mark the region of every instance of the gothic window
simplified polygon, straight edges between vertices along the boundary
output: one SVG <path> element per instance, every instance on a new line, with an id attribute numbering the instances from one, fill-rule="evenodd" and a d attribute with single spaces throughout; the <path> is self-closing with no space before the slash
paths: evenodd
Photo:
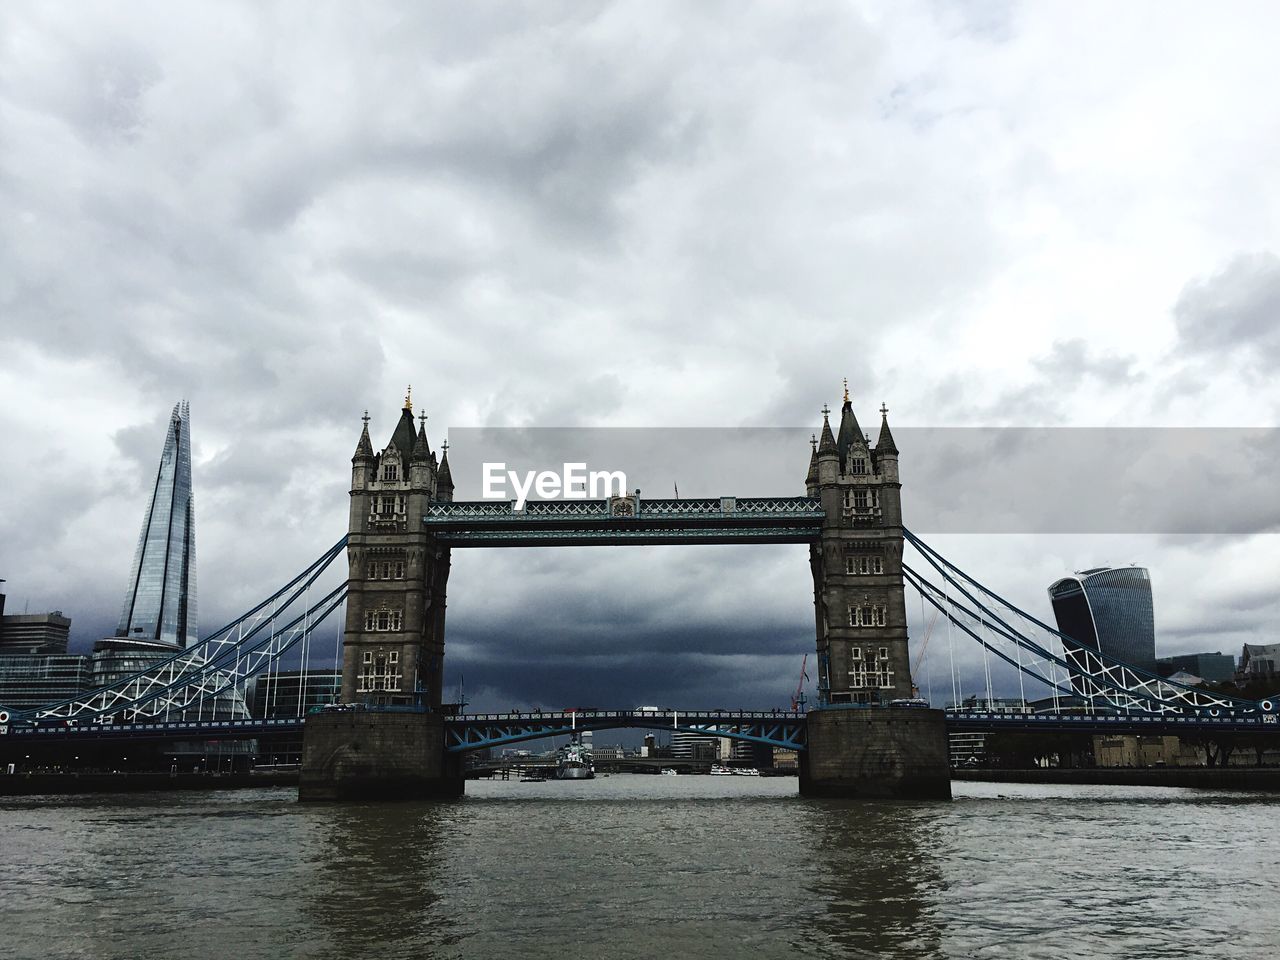
<path id="1" fill-rule="evenodd" d="M 398 464 L 392 463 L 387 463 L 383 469 L 383 481 L 395 481 L 399 479 Z"/>
<path id="2" fill-rule="evenodd" d="M 853 647 L 850 652 L 850 662 L 849 675 L 851 689 L 863 689 L 867 684 L 867 665 L 863 659 L 863 650 L 859 647 Z"/>
<path id="3" fill-rule="evenodd" d="M 885 626 L 885 608 L 879 605 L 865 604 L 849 606 L 849 625 L 860 627 Z"/>
<path id="4" fill-rule="evenodd" d="M 390 621 L 391 615 L 389 611 L 379 611 L 376 616 L 376 629 L 382 631 L 390 630 Z"/>
<path id="5" fill-rule="evenodd" d="M 374 580 L 372 579 L 377 579 L 378 564 L 372 561 L 367 564 L 367 579 Z"/>
<path id="6" fill-rule="evenodd" d="M 878 575 L 883 573 L 883 559 L 879 556 L 846 556 L 846 573 L 850 575 Z"/>
<path id="7" fill-rule="evenodd" d="M 865 511 L 868 507 L 869 498 L 867 489 L 859 489 L 854 492 L 854 508 L 858 511 Z"/>
<path id="8" fill-rule="evenodd" d="M 402 628 L 402 615 L 400 611 L 392 611 L 390 615 L 390 625 L 389 629 L 397 631 Z"/>
<path id="9" fill-rule="evenodd" d="M 398 651 L 385 652 L 379 649 L 377 652 L 365 651 L 362 668 L 359 678 L 359 692 L 377 691 L 387 691 L 396 692 L 401 689 L 401 681 Z"/>
<path id="10" fill-rule="evenodd" d="M 395 571 L 394 575 L 395 579 L 404 579 L 405 571 L 405 565 L 403 561 L 396 561 L 395 566 Z"/>
<path id="11" fill-rule="evenodd" d="M 866 472 L 866 458 L 856 457 L 851 460 L 851 472 L 855 475 L 864 475 Z"/>
<path id="12" fill-rule="evenodd" d="M 365 630 L 370 631 L 374 629 L 375 621 L 373 612 L 366 612 L 365 617 Z"/>
<path id="13" fill-rule="evenodd" d="M 406 499 L 403 495 L 396 498 L 396 513 L 404 513 L 406 508 Z"/>

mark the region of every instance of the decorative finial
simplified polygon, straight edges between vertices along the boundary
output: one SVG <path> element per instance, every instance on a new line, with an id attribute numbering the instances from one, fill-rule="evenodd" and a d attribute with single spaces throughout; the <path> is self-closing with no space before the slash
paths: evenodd
<path id="1" fill-rule="evenodd" d="M 816 452 L 817 441 L 816 434 L 811 434 L 811 446 Z"/>
<path id="2" fill-rule="evenodd" d="M 442 447 L 443 454 L 446 458 L 449 447 L 449 442 L 447 438 L 442 441 Z"/>
<path id="3" fill-rule="evenodd" d="M 830 409 L 828 405 L 824 403 L 824 405 L 821 411 L 824 417 L 824 420 L 828 419 L 830 411 Z"/>
<path id="4" fill-rule="evenodd" d="M 418 419 L 419 419 L 421 429 L 425 430 L 425 421 L 427 418 L 426 412 L 420 412 Z"/>
<path id="5" fill-rule="evenodd" d="M 882 401 L 880 409 L 883 418 L 887 418 L 888 409 L 886 404 Z"/>
<path id="6" fill-rule="evenodd" d="M 848 387 L 848 381 L 847 377 L 843 379 L 843 399 L 845 403 L 848 403 L 850 399 Z"/>
<path id="7" fill-rule="evenodd" d="M 370 421 L 370 417 L 366 408 L 363 414 L 361 419 L 366 429 Z"/>
<path id="8" fill-rule="evenodd" d="M 411 391 L 411 384 L 407 388 L 404 403 L 404 409 L 408 410 L 412 410 Z"/>

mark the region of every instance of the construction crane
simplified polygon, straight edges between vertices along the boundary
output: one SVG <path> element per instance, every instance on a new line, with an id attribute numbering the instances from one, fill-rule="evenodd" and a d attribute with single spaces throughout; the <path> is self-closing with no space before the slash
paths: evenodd
<path id="1" fill-rule="evenodd" d="M 807 664 L 807 652 L 802 661 L 802 667 L 799 681 L 796 690 L 791 699 L 791 710 L 796 713 L 805 704 L 804 685 L 808 679 L 806 670 Z"/>
<path id="2" fill-rule="evenodd" d="M 920 693 L 918 685 L 914 680 L 918 675 L 920 667 L 925 657 L 930 636 L 935 625 L 940 611 L 935 610 L 933 616 L 928 625 L 922 642 L 914 664 L 913 663 L 911 672 L 913 681 L 913 696 L 918 697 Z"/>

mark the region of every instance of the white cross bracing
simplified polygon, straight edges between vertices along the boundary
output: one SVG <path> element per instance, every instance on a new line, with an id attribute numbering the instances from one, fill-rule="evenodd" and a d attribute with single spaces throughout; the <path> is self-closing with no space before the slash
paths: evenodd
<path id="1" fill-rule="evenodd" d="M 98 722 L 111 718 L 126 722 L 141 718 L 179 716 L 257 674 L 310 634 L 345 600 L 347 587 L 345 581 L 314 604 L 308 605 L 310 588 L 346 547 L 346 536 L 280 590 L 204 640 L 110 686 L 18 715 L 28 720 L 57 719 Z M 303 611 L 280 623 L 301 598 Z"/>
<path id="2" fill-rule="evenodd" d="M 945 582 L 942 587 L 903 562 L 904 579 L 953 624 L 991 654 L 1049 688 L 1055 698 L 1061 695 L 1083 698 L 1094 708 L 1147 713 L 1170 713 L 1271 712 L 1275 707 L 1273 701 L 1252 702 L 1177 683 L 1082 645 L 1014 606 L 955 566 L 914 535 L 904 530 L 905 538 Z"/>

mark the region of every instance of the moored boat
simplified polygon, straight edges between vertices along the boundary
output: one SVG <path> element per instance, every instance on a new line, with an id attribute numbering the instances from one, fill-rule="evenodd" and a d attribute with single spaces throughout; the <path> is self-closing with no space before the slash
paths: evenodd
<path id="1" fill-rule="evenodd" d="M 566 780 L 574 780 L 593 779 L 595 775 L 592 760 L 592 755 L 581 742 L 576 739 L 560 750 L 556 772 L 557 779 Z"/>

